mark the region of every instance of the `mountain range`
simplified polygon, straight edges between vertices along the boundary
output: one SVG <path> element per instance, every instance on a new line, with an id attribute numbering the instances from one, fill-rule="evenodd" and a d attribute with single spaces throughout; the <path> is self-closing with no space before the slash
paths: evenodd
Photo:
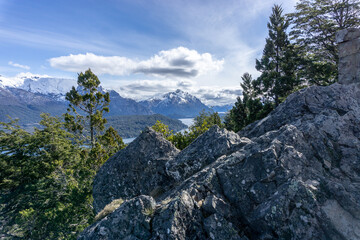
<path id="1" fill-rule="evenodd" d="M 208 111 L 211 109 L 202 103 L 199 99 L 193 96 L 186 92 L 185 92 L 178 89 L 174 92 L 170 92 L 163 95 L 159 97 L 155 97 L 148 100 L 139 102 L 143 106 L 148 108 L 152 111 L 160 114 L 174 118 L 182 118 L 186 117 L 188 118 L 193 117 L 203 110 Z"/>
<path id="2" fill-rule="evenodd" d="M 76 81 L 71 79 L 57 78 L 45 76 L 37 76 L 26 74 L 11 79 L 0 76 L 0 121 L 7 121 L 7 116 L 20 119 L 19 123 L 22 125 L 37 123 L 40 119 L 40 113 L 45 112 L 58 116 L 65 112 L 68 104 L 65 98 L 66 93 L 70 90 L 71 86 L 76 85 Z M 178 90 L 164 94 L 158 97 L 154 97 L 147 100 L 138 102 L 132 99 L 123 97 L 117 92 L 113 90 L 107 90 L 110 94 L 111 102 L 107 116 L 142 115 L 161 114 L 173 118 L 190 118 L 196 116 L 201 110 L 209 111 L 211 109 L 194 96 L 179 89 Z"/>

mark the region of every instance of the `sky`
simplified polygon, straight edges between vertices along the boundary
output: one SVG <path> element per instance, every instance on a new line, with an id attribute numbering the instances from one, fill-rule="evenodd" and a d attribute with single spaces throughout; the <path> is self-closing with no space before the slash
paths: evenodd
<path id="1" fill-rule="evenodd" d="M 268 31 L 266 26 L 274 4 L 281 4 L 285 13 L 293 12 L 296 0 L 149 0 L 0 0 L 0 76 L 13 77 L 26 73 L 76 79 L 78 73 L 83 72 L 89 68 L 98 76 L 104 87 L 118 91 L 122 96 L 142 100 L 152 96 L 180 89 L 195 95 L 208 105 L 221 105 L 231 103 L 241 94 L 240 84 L 243 73 L 249 72 L 256 78 L 259 74 L 255 68 L 255 59 L 261 57 Z"/>

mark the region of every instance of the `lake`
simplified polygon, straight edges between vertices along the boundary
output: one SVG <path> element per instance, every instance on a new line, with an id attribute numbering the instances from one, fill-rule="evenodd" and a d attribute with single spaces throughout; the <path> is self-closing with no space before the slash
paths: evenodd
<path id="1" fill-rule="evenodd" d="M 177 119 L 179 120 L 184 124 L 188 126 L 188 127 L 193 124 L 194 120 L 194 118 L 180 118 L 182 119 Z"/>

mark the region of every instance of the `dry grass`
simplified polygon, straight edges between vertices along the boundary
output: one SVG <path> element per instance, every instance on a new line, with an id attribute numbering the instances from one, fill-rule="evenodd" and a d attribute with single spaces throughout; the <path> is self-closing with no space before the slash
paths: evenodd
<path id="1" fill-rule="evenodd" d="M 105 217 L 109 214 L 113 212 L 119 207 L 120 207 L 124 200 L 120 198 L 121 199 L 116 199 L 112 201 L 112 202 L 105 206 L 103 210 L 98 213 L 95 217 L 95 221 L 97 221 Z"/>

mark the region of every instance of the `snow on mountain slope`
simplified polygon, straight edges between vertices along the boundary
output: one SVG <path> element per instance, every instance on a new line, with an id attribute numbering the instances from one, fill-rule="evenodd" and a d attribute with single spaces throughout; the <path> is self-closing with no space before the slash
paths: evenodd
<path id="1" fill-rule="evenodd" d="M 22 73 L 12 78 L 7 78 L 0 75 L 0 87 L 4 88 L 11 87 L 25 90 L 34 93 L 39 93 L 53 96 L 59 100 L 64 100 L 65 93 L 70 90 L 72 86 L 76 85 L 76 79 L 68 79 L 52 77 L 45 75 L 37 75 L 29 73 Z"/>
<path id="2" fill-rule="evenodd" d="M 153 112 L 166 115 L 166 116 L 177 117 L 175 118 L 182 117 L 192 117 L 197 116 L 200 111 L 205 110 L 209 110 L 209 108 L 205 105 L 196 97 L 188 93 L 178 89 L 174 92 L 170 92 L 165 94 L 161 96 L 157 96 L 144 101 L 139 102 L 144 106 L 149 107 Z"/>
<path id="3" fill-rule="evenodd" d="M 175 90 L 177 91 L 167 93 L 165 94 L 155 96 L 145 101 L 151 103 L 152 103 L 156 105 L 160 104 L 163 105 L 167 103 L 172 103 L 183 104 L 200 101 L 199 99 L 192 95 L 179 89 Z"/>

